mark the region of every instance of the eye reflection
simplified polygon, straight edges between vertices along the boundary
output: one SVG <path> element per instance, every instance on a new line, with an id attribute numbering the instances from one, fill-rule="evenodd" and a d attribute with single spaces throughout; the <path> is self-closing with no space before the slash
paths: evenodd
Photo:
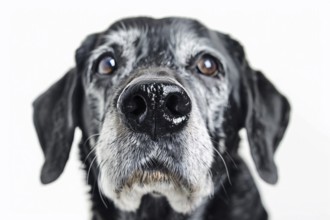
<path id="1" fill-rule="evenodd" d="M 212 56 L 208 55 L 203 55 L 197 62 L 197 68 L 199 72 L 205 75 L 211 76 L 214 75 L 219 72 L 218 67 L 217 61 Z"/>
<path id="2" fill-rule="evenodd" d="M 113 73 L 116 68 L 116 62 L 114 58 L 112 56 L 108 55 L 104 57 L 99 61 L 97 71 L 99 74 L 106 75 Z"/>

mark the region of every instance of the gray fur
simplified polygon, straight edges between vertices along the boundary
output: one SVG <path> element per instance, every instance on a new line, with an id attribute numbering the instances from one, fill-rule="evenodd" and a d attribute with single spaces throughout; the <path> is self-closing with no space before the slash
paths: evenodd
<path id="1" fill-rule="evenodd" d="M 129 130 L 123 123 L 116 107 L 112 105 L 114 98 L 118 93 L 113 88 L 97 88 L 93 81 L 86 85 L 87 96 L 91 97 L 99 103 L 98 120 L 105 119 L 100 126 L 100 135 L 95 146 L 97 159 L 100 169 L 99 185 L 103 193 L 113 201 L 120 208 L 127 211 L 135 211 L 139 206 L 141 197 L 145 194 L 157 191 L 166 196 L 173 209 L 182 213 L 190 212 L 213 193 L 213 185 L 210 170 L 214 156 L 213 147 L 209 132 L 215 132 L 221 127 L 223 120 L 221 116 L 226 106 L 228 97 L 228 90 L 227 79 L 223 77 L 209 79 L 205 76 L 193 76 L 185 68 L 189 59 L 201 51 L 206 51 L 224 61 L 223 56 L 220 52 L 210 47 L 210 41 L 206 38 L 201 38 L 186 25 L 177 24 L 184 29 L 173 29 L 165 41 L 168 46 L 162 49 L 155 47 L 157 41 L 151 44 L 146 36 L 149 29 L 145 30 L 125 28 L 110 32 L 104 36 L 106 43 L 99 46 L 93 50 L 89 59 L 89 71 L 91 71 L 91 64 L 98 56 L 106 51 L 113 51 L 111 45 L 116 44 L 123 48 L 122 56 L 127 60 L 126 66 L 119 68 L 111 79 L 110 84 L 116 88 L 120 87 L 120 82 L 124 82 L 127 77 L 134 79 L 144 74 L 152 77 L 157 70 L 156 65 L 160 65 L 162 69 L 173 74 L 169 77 L 177 83 L 176 77 L 180 77 L 184 88 L 192 99 L 193 106 L 191 116 L 187 127 L 178 133 L 171 136 L 162 138 L 159 142 L 152 142 L 145 134 L 137 134 Z M 185 187 L 178 187 L 171 182 L 165 183 L 143 184 L 135 183 L 130 188 L 126 185 L 125 181 L 131 173 L 141 169 L 141 164 L 156 158 L 161 161 L 173 171 L 178 173 L 185 183 Z M 146 67 L 145 63 L 152 62 L 150 56 L 163 56 L 160 63 L 150 63 L 151 68 Z M 137 46 L 142 48 L 138 48 L 133 44 L 138 38 L 142 39 Z M 205 82 L 215 85 L 205 90 Z M 173 147 L 177 152 L 179 148 L 179 153 L 173 159 Z M 143 51 L 137 58 L 135 54 L 138 49 Z M 139 62 L 143 63 L 142 67 L 137 66 Z M 201 81 L 198 77 L 206 78 Z M 197 96 L 199 100 L 195 100 Z"/>

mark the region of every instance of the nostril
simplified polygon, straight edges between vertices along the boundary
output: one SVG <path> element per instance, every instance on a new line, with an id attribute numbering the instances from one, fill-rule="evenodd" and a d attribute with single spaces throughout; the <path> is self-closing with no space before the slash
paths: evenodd
<path id="1" fill-rule="evenodd" d="M 170 112 L 173 116 L 179 117 L 183 115 L 180 113 L 178 105 L 179 105 L 179 99 L 177 95 L 172 95 L 174 94 L 170 95 L 167 99 L 166 103 L 166 107 Z"/>
<path id="2" fill-rule="evenodd" d="M 139 115 L 143 113 L 146 109 L 146 105 L 144 100 L 143 97 L 137 95 L 132 98 L 127 107 L 128 107 L 128 112 L 135 115 Z"/>
<path id="3" fill-rule="evenodd" d="M 166 107 L 169 111 L 174 117 L 181 117 L 186 115 L 189 113 L 191 108 L 189 99 L 182 96 L 180 96 L 177 94 L 172 94 L 168 96 L 166 103 Z"/>
<path id="4" fill-rule="evenodd" d="M 128 103 L 125 103 L 124 108 L 123 110 L 125 114 L 127 114 L 136 119 L 138 119 L 138 122 L 142 122 L 146 113 L 147 107 L 146 102 L 143 97 L 139 95 L 135 95 L 126 102 Z"/>

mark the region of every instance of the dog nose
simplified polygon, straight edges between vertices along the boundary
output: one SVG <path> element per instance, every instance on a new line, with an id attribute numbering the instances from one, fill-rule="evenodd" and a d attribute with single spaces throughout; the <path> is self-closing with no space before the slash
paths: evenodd
<path id="1" fill-rule="evenodd" d="M 154 139 L 158 136 L 176 132 L 183 128 L 188 121 L 191 110 L 191 101 L 185 90 L 179 85 L 170 81 L 155 79 L 150 80 L 145 80 L 128 85 L 121 94 L 118 101 L 118 107 L 121 111 L 125 122 L 134 131 L 148 134 Z"/>

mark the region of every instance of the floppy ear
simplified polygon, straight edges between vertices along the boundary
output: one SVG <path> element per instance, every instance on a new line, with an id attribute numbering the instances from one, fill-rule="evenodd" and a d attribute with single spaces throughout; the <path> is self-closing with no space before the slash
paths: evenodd
<path id="1" fill-rule="evenodd" d="M 272 84 L 261 72 L 252 70 L 245 58 L 244 50 L 240 43 L 227 35 L 220 36 L 227 42 L 227 48 L 231 54 L 239 68 L 240 72 L 240 99 L 238 105 L 240 114 L 241 126 L 246 128 L 251 154 L 260 177 L 265 181 L 271 184 L 276 183 L 278 178 L 277 169 L 274 160 L 274 154 L 283 136 L 288 124 L 290 112 L 290 106 L 288 101 Z"/>
<path id="2" fill-rule="evenodd" d="M 278 91 L 261 72 L 250 70 L 244 74 L 247 74 L 243 77 L 244 83 L 244 90 L 246 94 L 246 101 L 245 105 L 246 111 L 245 123 L 251 154 L 259 174 L 262 179 L 271 184 L 276 183 L 278 178 L 277 169 L 274 160 L 274 153 L 283 137 L 283 136 L 288 124 L 290 111 L 290 106 L 288 100 L 282 95 Z"/>
<path id="3" fill-rule="evenodd" d="M 81 87 L 82 85 L 80 76 L 86 60 L 89 54 L 96 42 L 98 34 L 94 34 L 87 37 L 80 47 L 76 51 L 76 68 L 72 69 L 67 73 L 57 82 L 35 100 L 33 104 L 34 109 L 33 120 L 43 152 L 44 152 L 45 160 L 41 173 L 41 182 L 45 184 L 55 181 L 62 173 L 69 157 L 71 146 L 73 141 L 75 128 L 79 126 L 78 121 L 79 113 L 78 109 L 82 95 Z"/>
<path id="4" fill-rule="evenodd" d="M 78 74 L 76 73 L 76 69 L 71 69 L 68 73 L 41 95 L 33 102 L 34 111 L 33 116 L 34 124 L 38 135 L 39 141 L 45 156 L 45 161 L 41 173 L 41 182 L 45 184 L 52 182 L 58 178 L 63 171 L 66 163 L 68 159 L 74 135 L 75 128 L 77 125 L 77 109 L 78 93 L 77 89 L 78 79 Z"/>

